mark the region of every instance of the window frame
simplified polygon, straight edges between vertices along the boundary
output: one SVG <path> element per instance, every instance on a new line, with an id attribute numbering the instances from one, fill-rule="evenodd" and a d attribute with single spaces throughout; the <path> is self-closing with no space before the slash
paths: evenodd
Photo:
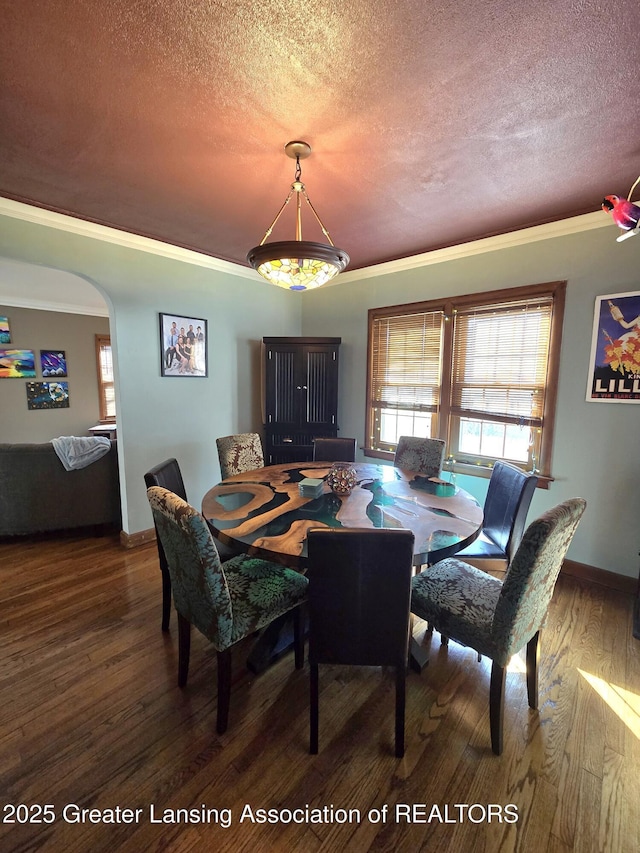
<path id="1" fill-rule="evenodd" d="M 115 380 L 105 380 L 102 372 L 101 359 L 101 351 L 107 347 L 111 350 L 111 342 L 110 335 L 102 334 L 95 334 L 96 369 L 97 373 L 98 397 L 100 417 L 98 422 L 101 424 L 116 424 L 116 413 L 112 416 L 107 414 L 107 388 L 113 389 L 114 409 L 115 407 Z"/>
<path id="2" fill-rule="evenodd" d="M 473 307 L 487 307 L 493 305 L 499 310 L 516 301 L 550 296 L 552 305 L 545 382 L 545 397 L 543 409 L 539 460 L 536 469 L 541 486 L 545 487 L 552 479 L 551 466 L 565 300 L 566 292 L 566 280 L 533 285 L 495 290 L 398 305 L 368 309 L 367 380 L 364 456 L 392 460 L 396 449 L 391 443 L 385 450 L 373 446 L 375 432 L 374 419 L 378 408 L 373 399 L 374 324 L 383 318 L 441 311 L 444 315 L 441 354 L 441 385 L 439 406 L 434 417 L 435 429 L 431 436 L 444 439 L 449 449 L 452 445 L 450 438 L 454 417 L 460 417 L 451 412 L 453 363 L 454 316 L 457 311 L 463 311 Z M 489 477 L 492 465 L 479 461 L 473 463 L 449 459 L 446 467 L 461 473 L 469 473 Z"/>

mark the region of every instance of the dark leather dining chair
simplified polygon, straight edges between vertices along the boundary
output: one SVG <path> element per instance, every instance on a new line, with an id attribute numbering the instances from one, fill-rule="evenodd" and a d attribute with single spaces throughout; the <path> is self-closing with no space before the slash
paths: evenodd
<path id="1" fill-rule="evenodd" d="M 153 486 L 146 491 L 156 526 L 166 557 L 172 584 L 174 602 L 178 619 L 178 683 L 181 688 L 186 685 L 189 667 L 191 626 L 195 626 L 213 645 L 217 653 L 217 732 L 222 735 L 227 729 L 231 687 L 231 652 L 234 645 L 269 624 L 280 616 L 291 611 L 294 617 L 295 645 L 295 666 L 302 669 L 304 656 L 304 641 L 299 606 L 306 601 L 308 581 L 302 574 L 266 560 L 242 554 L 222 563 L 206 520 L 185 501 L 169 490 Z"/>
<path id="2" fill-rule="evenodd" d="M 495 461 L 484 505 L 484 519 L 482 531 L 474 542 L 456 554 L 457 558 L 478 560 L 491 559 L 505 560 L 509 565 L 520 543 L 525 527 L 527 515 L 538 480 L 535 474 L 524 472 L 511 464 L 501 461 Z"/>
<path id="3" fill-rule="evenodd" d="M 186 501 L 187 496 L 179 464 L 175 458 L 170 458 L 150 469 L 144 476 L 146 487 L 157 486 L 167 489 Z M 156 526 L 156 538 L 160 568 L 162 575 L 162 631 L 169 631 L 171 605 L 171 581 L 166 557 L 160 536 Z"/>
<path id="4" fill-rule="evenodd" d="M 526 646 L 526 671 L 528 702 L 531 709 L 538 708 L 538 667 L 540 634 L 564 558 L 586 505 L 583 498 L 573 498 L 562 503 L 545 513 L 529 525 L 513 558 L 503 581 L 457 558 L 444 559 L 417 575 L 412 582 L 411 611 L 448 637 L 492 659 L 489 702 L 492 751 L 499 756 L 503 749 L 504 696 L 507 667 L 512 656 Z"/>
<path id="5" fill-rule="evenodd" d="M 337 461 L 354 462 L 357 448 L 357 440 L 354 438 L 338 437 L 316 437 L 314 441 L 313 461 Z"/>
<path id="6" fill-rule="evenodd" d="M 180 466 L 175 458 L 171 458 L 150 469 L 144 476 L 146 487 L 157 486 L 167 489 L 186 501 L 187 497 Z M 169 631 L 172 593 L 170 574 L 164 549 L 156 527 L 156 539 L 160 568 L 162 576 L 162 628 L 164 632 Z M 229 559 L 237 554 L 237 550 L 221 543 L 216 540 L 216 545 L 222 559 Z"/>
<path id="7" fill-rule="evenodd" d="M 330 664 L 395 667 L 396 694 L 395 715 L 395 755 L 401 758 L 404 754 L 405 685 L 410 624 L 410 597 L 414 536 L 412 531 L 401 529 L 341 528 L 315 528 L 308 531 L 308 570 L 310 693 L 310 753 L 318 753 L 319 721 L 319 664 Z"/>

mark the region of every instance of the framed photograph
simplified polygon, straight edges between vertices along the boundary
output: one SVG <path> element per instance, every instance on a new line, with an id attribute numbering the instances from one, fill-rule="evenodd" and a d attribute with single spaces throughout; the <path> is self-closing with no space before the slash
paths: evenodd
<path id="1" fill-rule="evenodd" d="M 66 356 L 64 351 L 56 350 L 40 350 L 41 369 L 43 378 L 54 377 L 67 377 L 67 369 Z"/>
<path id="2" fill-rule="evenodd" d="M 35 365 L 35 355 L 33 350 L 13 349 L 0 348 L 0 378 L 33 378 L 36 376 Z"/>
<path id="3" fill-rule="evenodd" d="M 586 401 L 598 402 L 640 403 L 640 291 L 600 296 L 596 298 Z"/>
<path id="4" fill-rule="evenodd" d="M 45 410 L 65 408 L 70 408 L 68 382 L 55 382 L 26 382 L 27 404 L 29 410 Z"/>
<path id="5" fill-rule="evenodd" d="M 0 344 L 11 344 L 11 339 L 10 328 L 8 318 L 0 315 Z"/>
<path id="6" fill-rule="evenodd" d="M 179 315 L 159 313 L 160 334 L 161 376 L 192 377 L 207 377 L 207 323 L 205 319 L 186 317 Z"/>

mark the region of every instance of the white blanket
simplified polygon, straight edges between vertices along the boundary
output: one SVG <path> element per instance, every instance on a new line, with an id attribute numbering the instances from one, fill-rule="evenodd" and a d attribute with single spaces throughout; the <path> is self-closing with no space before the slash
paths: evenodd
<path id="1" fill-rule="evenodd" d="M 51 440 L 53 446 L 64 467 L 68 471 L 86 467 L 110 451 L 111 441 L 105 436 L 86 437 L 62 436 Z"/>

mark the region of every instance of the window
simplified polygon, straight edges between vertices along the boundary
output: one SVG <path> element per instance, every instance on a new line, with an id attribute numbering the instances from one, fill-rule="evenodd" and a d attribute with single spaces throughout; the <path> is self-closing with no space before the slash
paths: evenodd
<path id="1" fill-rule="evenodd" d="M 100 422 L 115 422 L 116 413 L 115 404 L 115 396 L 112 353 L 110 336 L 106 335 L 95 335 L 100 415 Z"/>
<path id="2" fill-rule="evenodd" d="M 501 458 L 550 478 L 551 449 L 565 289 L 565 281 L 449 299 L 369 310 L 369 329 L 367 422 L 365 454 L 391 458 L 401 434 L 446 439 L 450 464 L 490 467 L 494 460 Z"/>

